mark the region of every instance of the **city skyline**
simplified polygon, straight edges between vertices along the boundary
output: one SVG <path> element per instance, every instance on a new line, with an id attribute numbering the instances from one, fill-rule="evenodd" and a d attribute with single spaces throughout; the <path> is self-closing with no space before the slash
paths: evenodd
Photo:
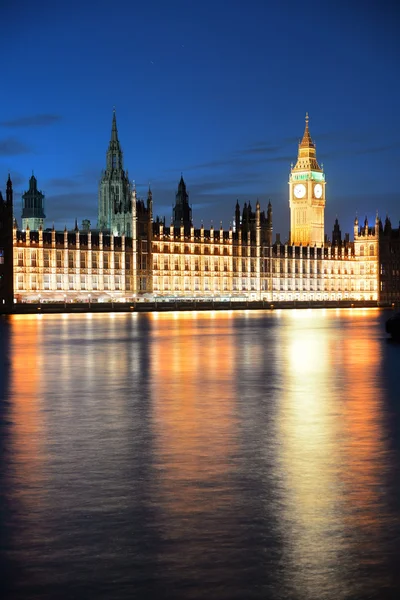
<path id="1" fill-rule="evenodd" d="M 18 27 L 4 31 L 1 43 L 9 58 L 2 76 L 12 80 L 0 125 L 0 173 L 4 181 L 9 170 L 14 181 L 16 217 L 20 220 L 21 194 L 27 190 L 32 168 L 46 197 L 47 224 L 72 227 L 75 219 L 91 219 L 92 227 L 96 224 L 98 183 L 104 168 L 113 106 L 116 106 L 119 135 L 130 179 L 135 181 L 139 196 L 144 196 L 151 182 L 155 213 L 170 218 L 181 171 L 187 184 L 195 225 L 222 222 L 225 230 L 232 221 L 235 203 L 260 200 L 263 210 L 271 199 L 274 213 L 274 231 L 287 238 L 289 227 L 288 181 L 291 163 L 296 161 L 298 139 L 303 135 L 305 111 L 310 113 L 310 130 L 327 178 L 325 232 L 329 237 L 337 214 L 343 231 L 350 231 L 356 212 L 373 220 L 377 209 L 383 219 L 388 212 L 394 224 L 399 219 L 397 181 L 390 174 L 395 171 L 400 157 L 396 136 L 400 123 L 397 111 L 400 89 L 395 77 L 395 59 L 399 43 L 394 34 L 399 12 L 392 10 L 390 22 L 375 2 L 362 14 L 357 3 L 350 6 L 321 7 L 315 3 L 287 3 L 286 11 L 260 3 L 232 2 L 228 14 L 220 3 L 192 7 L 183 2 L 171 2 L 167 9 L 160 1 L 144 7 L 123 6 L 126 18 L 106 12 L 107 4 L 100 1 L 94 16 L 86 6 L 61 2 L 53 12 L 46 12 L 51 5 L 43 0 L 33 7 L 26 2 L 18 8 Z M 20 42 L 33 30 L 37 33 L 28 58 Z M 17 18 L 14 7 L 2 7 L 2 17 L 12 24 Z M 128 16 L 136 21 L 133 34 Z"/>

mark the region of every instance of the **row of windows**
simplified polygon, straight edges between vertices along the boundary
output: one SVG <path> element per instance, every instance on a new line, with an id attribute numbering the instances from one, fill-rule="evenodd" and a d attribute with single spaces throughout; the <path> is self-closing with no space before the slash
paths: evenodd
<path id="1" fill-rule="evenodd" d="M 17 277 L 17 290 L 22 290 L 29 289 L 35 291 L 41 289 L 48 290 L 52 289 L 61 290 L 74 290 L 78 289 L 83 290 L 96 291 L 100 289 L 109 290 L 114 290 L 119 291 L 123 289 L 131 290 L 131 277 L 125 277 L 125 286 L 123 286 L 122 279 L 118 276 L 111 277 L 106 275 L 101 278 L 92 275 L 90 282 L 88 277 L 83 275 L 79 276 L 69 275 L 66 282 L 61 275 L 56 275 L 56 281 L 52 282 L 50 274 L 44 274 L 42 283 L 35 273 L 26 278 L 20 274 Z"/>
<path id="2" fill-rule="evenodd" d="M 227 278 L 213 280 L 205 277 L 201 282 L 200 278 L 184 278 L 183 285 L 183 289 L 186 291 L 194 290 L 195 291 L 230 291 L 230 280 L 232 283 L 232 290 L 234 291 L 249 290 L 249 282 L 247 278 L 243 279 L 238 278 L 234 278 L 231 280 Z M 182 283 L 180 277 L 154 277 L 154 291 L 182 291 Z M 256 289 L 257 280 L 251 277 L 250 282 L 250 289 L 255 291 Z"/>
<path id="3" fill-rule="evenodd" d="M 200 246 L 196 245 L 196 246 L 185 245 L 181 248 L 178 244 L 172 245 L 164 244 L 163 246 L 153 243 L 153 254 L 191 254 L 200 255 L 201 253 Z M 229 256 L 229 247 L 223 246 L 219 246 L 217 241 L 217 244 L 204 245 L 203 248 L 206 255 L 222 255 Z M 238 247 L 234 245 L 233 253 L 238 256 Z M 251 249 L 255 257 L 256 248 L 251 248 Z"/>
<path id="4" fill-rule="evenodd" d="M 89 261 L 90 254 L 84 252 L 80 252 L 78 257 L 77 251 L 68 252 L 67 264 L 69 268 L 79 268 L 83 269 L 90 268 L 96 269 L 100 268 L 100 252 L 91 252 L 91 261 Z M 103 269 L 113 268 L 117 270 L 123 268 L 129 270 L 131 266 L 131 254 L 111 253 L 103 252 Z M 26 251 L 22 250 L 18 250 L 17 261 L 17 265 L 20 267 L 28 266 L 35 267 L 39 266 L 38 259 L 38 251 L 34 250 Z M 52 266 L 51 261 L 51 250 L 43 250 L 43 268 L 49 268 Z M 64 257 L 65 255 L 63 251 L 56 251 L 56 268 L 63 268 L 65 265 Z M 112 266 L 112 256 L 114 259 L 114 263 Z"/>
<path id="5" fill-rule="evenodd" d="M 376 290 L 376 281 L 371 281 L 367 282 L 361 281 L 358 287 L 354 282 L 346 281 L 339 287 L 335 281 L 328 282 L 330 281 L 323 282 L 319 281 L 308 281 L 302 280 L 301 282 L 288 280 L 274 280 L 271 288 L 275 291 L 338 291 L 342 290 L 346 291 L 354 291 L 358 290 L 363 291 L 369 290 L 372 291 Z M 267 279 L 262 282 L 268 283 Z M 263 289 L 268 289 L 264 287 Z"/>

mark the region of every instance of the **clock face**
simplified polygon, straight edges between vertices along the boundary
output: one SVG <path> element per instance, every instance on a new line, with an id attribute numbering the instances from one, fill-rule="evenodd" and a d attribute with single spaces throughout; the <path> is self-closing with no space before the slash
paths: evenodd
<path id="1" fill-rule="evenodd" d="M 297 184 L 294 188 L 294 194 L 296 198 L 302 198 L 305 196 L 306 192 L 306 187 L 302 184 Z"/>
<path id="2" fill-rule="evenodd" d="M 314 195 L 317 199 L 321 198 L 323 190 L 321 184 L 316 184 L 314 187 Z"/>

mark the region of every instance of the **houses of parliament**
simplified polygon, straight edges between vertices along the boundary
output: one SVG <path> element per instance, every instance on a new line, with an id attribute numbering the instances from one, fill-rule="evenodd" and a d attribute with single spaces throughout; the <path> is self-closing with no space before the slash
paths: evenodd
<path id="1" fill-rule="evenodd" d="M 146 200 L 139 199 L 125 169 L 114 110 L 109 145 L 106 154 L 106 164 L 99 183 L 97 228 L 92 230 L 87 220 L 72 231 L 45 229 L 44 195 L 38 188 L 35 176 L 30 177 L 29 188 L 22 196 L 21 229 L 14 211 L 12 181 L 9 175 L 4 199 L 0 192 L 0 304 L 10 306 L 17 302 L 134 302 L 142 299 L 255 300 L 272 302 L 368 301 L 390 303 L 400 300 L 400 236 L 387 217 L 384 225 L 377 215 L 373 223 L 354 221 L 353 241 L 346 235 L 343 239 L 337 218 L 330 241 L 326 236 L 324 219 L 326 182 L 325 173 L 318 162 L 307 115 L 303 137 L 298 146 L 297 161 L 291 169 L 289 181 L 290 231 L 287 243 L 273 238 L 273 218 L 271 202 L 263 211 L 258 200 L 253 210 L 250 202 L 234 208 L 234 226 L 229 229 L 194 228 L 187 187 L 182 176 L 179 182 L 171 222 L 167 226 L 164 219 L 153 219 L 153 199 L 150 187 Z"/>

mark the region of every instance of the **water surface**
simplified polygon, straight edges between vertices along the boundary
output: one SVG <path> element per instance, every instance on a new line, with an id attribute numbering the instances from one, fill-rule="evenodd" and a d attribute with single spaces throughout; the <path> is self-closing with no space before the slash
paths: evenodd
<path id="1" fill-rule="evenodd" d="M 0 320 L 0 581 L 5 598 L 73 599 L 77 598 L 266 599 L 385 599 L 400 596 L 400 345 L 389 342 L 383 328 L 388 314 L 374 309 L 147 314 L 17 316 Z"/>

